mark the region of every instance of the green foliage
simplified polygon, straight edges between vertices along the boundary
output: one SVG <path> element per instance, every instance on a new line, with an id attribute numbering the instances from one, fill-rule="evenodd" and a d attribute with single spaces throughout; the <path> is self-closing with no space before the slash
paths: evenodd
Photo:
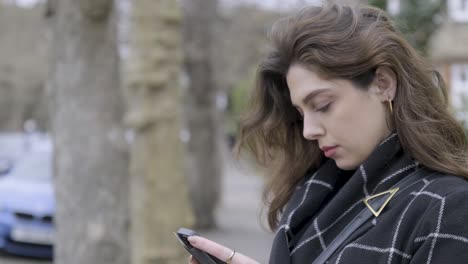
<path id="1" fill-rule="evenodd" d="M 405 34 L 412 45 L 424 53 L 427 53 L 427 47 L 429 39 L 432 34 L 436 29 L 438 25 L 434 20 L 434 17 L 440 13 L 444 2 L 441 0 L 408 0 L 406 1 L 402 1 L 402 11 L 396 18 L 400 25 L 401 30 Z"/>
<path id="2" fill-rule="evenodd" d="M 249 95 L 249 91 L 251 91 L 254 83 L 253 78 L 254 80 L 253 74 L 249 74 L 246 78 L 239 80 L 230 92 L 229 97 L 229 108 L 227 113 L 226 124 L 226 132 L 231 135 L 235 135 L 236 134 L 240 119 L 247 106 Z"/>
<path id="3" fill-rule="evenodd" d="M 243 80 L 241 80 L 237 85 L 231 92 L 232 111 L 235 115 L 239 116 L 245 108 L 246 108 L 247 104 L 248 91 L 251 90 L 250 88 L 252 84 L 250 78 Z"/>
<path id="4" fill-rule="evenodd" d="M 377 7 L 381 9 L 386 10 L 387 2 L 387 0 L 370 0 L 369 3 L 371 5 Z"/>
<path id="5" fill-rule="evenodd" d="M 434 18 L 441 13 L 445 3 L 443 0 L 400 0 L 400 11 L 394 18 L 398 27 L 405 36 L 408 41 L 418 50 L 425 54 L 427 53 L 427 47 L 429 39 L 432 34 L 438 27 L 438 23 Z M 378 7 L 386 10 L 387 0 L 372 0 L 368 2 L 374 6 Z"/>

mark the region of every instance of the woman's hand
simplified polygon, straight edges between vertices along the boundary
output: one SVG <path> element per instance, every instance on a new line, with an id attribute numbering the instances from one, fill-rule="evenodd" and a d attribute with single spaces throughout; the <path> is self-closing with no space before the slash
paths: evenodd
<path id="1" fill-rule="evenodd" d="M 198 236 L 190 236 L 188 239 L 192 246 L 197 248 L 210 254 L 225 262 L 232 264 L 259 264 L 258 262 L 242 254 L 235 252 L 233 250 L 216 243 L 205 238 Z M 199 264 L 191 255 L 188 263 L 193 264 Z M 233 251 L 235 253 L 232 257 Z M 228 261 L 231 256 L 230 262 Z"/>

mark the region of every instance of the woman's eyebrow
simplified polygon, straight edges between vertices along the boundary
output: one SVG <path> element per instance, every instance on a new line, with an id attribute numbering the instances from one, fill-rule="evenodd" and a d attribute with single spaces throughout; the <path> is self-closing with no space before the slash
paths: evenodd
<path id="1" fill-rule="evenodd" d="M 302 99 L 302 103 L 305 105 L 306 104 L 312 99 L 316 96 L 324 92 L 329 91 L 329 88 L 321 88 L 313 91 L 308 94 Z M 291 104 L 295 107 L 299 107 L 297 105 L 293 104 Z"/>
<path id="2" fill-rule="evenodd" d="M 306 104 L 312 99 L 316 96 L 324 92 L 329 91 L 329 88 L 320 88 L 322 89 L 318 89 L 311 92 L 304 97 L 302 101 L 303 104 Z"/>

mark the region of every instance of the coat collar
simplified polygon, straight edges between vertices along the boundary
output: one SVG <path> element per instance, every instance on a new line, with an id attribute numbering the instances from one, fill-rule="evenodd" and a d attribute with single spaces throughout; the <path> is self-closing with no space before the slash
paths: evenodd
<path id="1" fill-rule="evenodd" d="M 328 160 L 316 171 L 305 177 L 304 181 L 297 187 L 284 211 L 273 245 L 270 263 L 300 263 L 303 258 L 315 259 L 327 245 L 325 241 L 331 241 L 363 207 L 362 200 L 370 195 L 387 190 L 394 184 L 414 170 L 417 164 L 404 153 L 397 136 L 393 134 L 380 144 L 363 164 L 353 172 L 347 172 L 339 169 L 333 160 Z M 342 187 L 338 183 L 340 177 L 350 177 Z"/>

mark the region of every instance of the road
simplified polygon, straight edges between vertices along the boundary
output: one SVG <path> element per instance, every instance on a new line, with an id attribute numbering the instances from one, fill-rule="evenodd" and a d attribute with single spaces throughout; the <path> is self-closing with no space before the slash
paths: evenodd
<path id="1" fill-rule="evenodd" d="M 22 258 L 12 256 L 8 255 L 2 253 L 1 255 L 0 253 L 0 263 L 3 264 L 50 264 L 53 262 L 49 261 L 43 261 L 34 259 Z"/>
<path id="2" fill-rule="evenodd" d="M 225 168 L 223 182 L 223 194 L 221 204 L 217 211 L 218 229 L 208 232 L 199 231 L 200 234 L 246 255 L 256 260 L 260 263 L 267 263 L 271 245 L 273 238 L 273 234 L 267 231 L 265 218 L 260 215 L 262 205 L 261 200 L 261 196 L 263 185 L 262 178 L 242 164 L 228 159 L 225 162 Z"/>

